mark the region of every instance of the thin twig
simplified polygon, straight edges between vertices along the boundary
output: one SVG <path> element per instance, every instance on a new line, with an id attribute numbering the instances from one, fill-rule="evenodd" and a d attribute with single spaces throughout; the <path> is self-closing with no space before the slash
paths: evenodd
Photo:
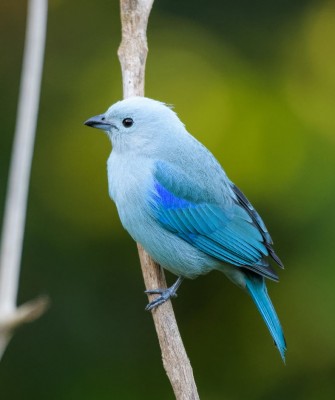
<path id="1" fill-rule="evenodd" d="M 121 0 L 122 41 L 118 53 L 122 70 L 124 98 L 144 95 L 144 81 L 145 66 L 148 49 L 146 36 L 147 24 L 153 0 Z M 170 381 L 177 400 L 195 400 L 199 399 L 191 365 L 185 350 L 174 314 L 171 302 L 167 301 L 152 311 L 155 326 L 162 354 L 163 364 Z M 164 273 L 161 267 L 153 261 L 140 245 L 138 245 L 139 256 L 146 289 L 166 288 L 166 283 Z"/>
<path id="2" fill-rule="evenodd" d="M 0 359 L 8 343 L 14 327 L 38 317 L 45 308 L 46 302 L 35 301 L 17 308 L 16 306 L 25 222 L 30 175 L 38 111 L 44 54 L 47 16 L 47 0 L 29 0 L 26 34 L 19 101 L 7 192 L 0 252 Z"/>

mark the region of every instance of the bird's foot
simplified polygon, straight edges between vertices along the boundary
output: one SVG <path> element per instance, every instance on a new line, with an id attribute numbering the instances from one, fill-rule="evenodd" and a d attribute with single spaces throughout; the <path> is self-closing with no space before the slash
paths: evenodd
<path id="1" fill-rule="evenodd" d="M 177 281 L 170 287 L 165 289 L 158 289 L 146 290 L 145 293 L 148 294 L 160 294 L 160 296 L 155 299 L 148 304 L 145 309 L 145 310 L 149 311 L 158 306 L 162 304 L 172 297 L 177 297 L 177 290 L 179 287 L 183 279 L 182 277 L 179 277 Z"/>
<path id="2" fill-rule="evenodd" d="M 177 294 L 170 288 L 166 288 L 168 289 L 162 289 L 146 290 L 145 293 L 150 294 L 160 294 L 160 296 L 156 298 L 156 299 L 152 301 L 146 306 L 145 310 L 149 311 L 158 306 L 162 304 L 172 297 L 177 297 Z"/>

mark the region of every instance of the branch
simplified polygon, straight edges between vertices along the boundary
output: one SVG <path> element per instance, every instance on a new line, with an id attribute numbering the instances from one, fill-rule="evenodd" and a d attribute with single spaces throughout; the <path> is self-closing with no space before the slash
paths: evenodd
<path id="1" fill-rule="evenodd" d="M 24 231 L 29 183 L 38 111 L 46 32 L 47 10 L 47 0 L 29 0 L 27 26 L 18 109 L 10 169 L 4 217 L 0 255 L 0 359 L 11 337 L 14 327 L 37 318 L 46 308 L 46 301 L 34 301 L 17 308 L 16 304 L 19 280 Z"/>
<path id="2" fill-rule="evenodd" d="M 153 0 L 121 0 L 122 41 L 118 51 L 122 72 L 124 98 L 144 95 L 144 80 L 145 66 L 148 49 L 146 36 L 147 24 Z M 171 384 L 177 400 L 197 400 L 199 397 L 193 375 L 192 368 L 183 344 L 170 300 L 152 310 L 155 326 L 162 354 L 163 364 Z M 139 256 L 146 289 L 166 288 L 166 282 L 163 269 L 153 261 L 140 245 L 138 245 Z"/>
<path id="3" fill-rule="evenodd" d="M 171 301 L 169 300 L 158 307 L 152 310 L 152 314 L 162 354 L 163 364 L 177 400 L 199 400 L 197 389 L 193 374 L 192 368 L 185 349 L 182 340 L 174 313 Z M 157 263 L 156 264 L 138 243 L 138 248 L 142 271 L 145 283 L 146 289 L 166 288 L 167 287 L 163 269 Z"/>

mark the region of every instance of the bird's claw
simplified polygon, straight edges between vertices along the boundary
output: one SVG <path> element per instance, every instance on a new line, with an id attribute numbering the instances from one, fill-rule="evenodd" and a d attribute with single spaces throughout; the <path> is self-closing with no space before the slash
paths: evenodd
<path id="1" fill-rule="evenodd" d="M 152 289 L 148 290 L 145 290 L 145 293 L 148 294 L 161 294 L 167 289 Z"/>
<path id="2" fill-rule="evenodd" d="M 179 287 L 184 278 L 182 277 L 178 277 L 177 281 L 170 287 L 169 288 L 159 289 L 154 289 L 146 290 L 145 293 L 148 294 L 159 294 L 160 296 L 155 299 L 148 304 L 145 309 L 145 310 L 149 311 L 158 306 L 162 304 L 168 300 L 172 297 L 177 297 L 177 290 Z"/>
<path id="3" fill-rule="evenodd" d="M 148 294 L 159 294 L 163 295 L 167 292 L 170 292 L 170 297 L 177 297 L 177 293 L 174 291 L 170 289 L 172 288 L 168 288 L 166 289 L 157 289 L 145 290 L 145 293 Z"/>
<path id="4" fill-rule="evenodd" d="M 148 294 L 160 294 L 160 296 L 152 301 L 146 306 L 145 310 L 149 311 L 158 306 L 162 304 L 172 297 L 177 297 L 176 291 L 171 288 L 166 288 L 168 289 L 160 289 L 146 290 L 145 293 Z"/>

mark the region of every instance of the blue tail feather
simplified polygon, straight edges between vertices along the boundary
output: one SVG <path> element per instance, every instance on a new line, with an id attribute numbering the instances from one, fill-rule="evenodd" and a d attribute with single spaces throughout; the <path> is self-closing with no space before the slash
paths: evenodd
<path id="1" fill-rule="evenodd" d="M 270 299 L 268 295 L 265 283 L 264 278 L 257 275 L 256 274 L 246 273 L 246 286 L 250 295 L 255 303 L 267 326 L 285 364 L 286 342 L 284 336 L 282 328 L 278 317 Z"/>

